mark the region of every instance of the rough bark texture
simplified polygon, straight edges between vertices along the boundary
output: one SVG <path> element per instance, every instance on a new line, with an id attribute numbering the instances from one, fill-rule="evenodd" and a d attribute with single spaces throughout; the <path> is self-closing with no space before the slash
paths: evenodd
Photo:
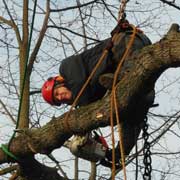
<path id="1" fill-rule="evenodd" d="M 138 135 L 141 129 L 141 123 L 148 112 L 149 106 L 145 103 L 144 98 L 149 91 L 152 90 L 156 81 L 165 70 L 171 67 L 180 67 L 180 34 L 178 25 L 174 24 L 166 36 L 158 42 L 150 46 L 143 48 L 139 55 L 135 54 L 126 60 L 126 61 L 119 76 L 119 80 L 117 88 L 117 95 L 119 108 L 120 118 L 123 124 L 123 133 L 125 149 L 125 153 L 128 154 L 132 148 L 136 139 L 134 132 Z M 59 117 L 53 117 L 51 121 L 41 128 L 37 129 L 27 130 L 22 131 L 21 135 L 17 137 L 13 140 L 10 148 L 11 152 L 25 161 L 34 154 L 39 153 L 48 154 L 53 150 L 62 146 L 66 140 L 74 134 L 87 132 L 99 127 L 104 127 L 110 124 L 109 118 L 110 114 L 110 93 L 103 98 L 103 99 L 73 111 L 65 121 L 65 114 Z M 0 149 L 0 164 L 4 163 L 8 161 L 7 156 Z M 96 113 L 103 113 L 103 118 L 96 118 Z M 25 169 L 25 164 L 22 165 Z M 12 159 L 8 160 L 12 162 Z M 41 168 L 40 164 L 39 168 Z"/>

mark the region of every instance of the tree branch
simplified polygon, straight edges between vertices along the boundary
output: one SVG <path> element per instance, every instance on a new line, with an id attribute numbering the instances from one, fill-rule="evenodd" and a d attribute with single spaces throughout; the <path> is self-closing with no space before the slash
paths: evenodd
<path id="1" fill-rule="evenodd" d="M 30 57 L 28 68 L 30 74 L 31 73 L 35 59 L 36 59 L 36 56 L 40 48 L 42 42 L 45 35 L 46 29 L 47 31 L 47 26 L 50 13 L 50 2 L 51 1 L 47 0 L 46 9 L 46 13 L 43 24 L 42 28 L 40 32 L 39 37 L 36 44 L 34 49 Z"/>
<path id="2" fill-rule="evenodd" d="M 91 4 L 97 3 L 100 1 L 98 0 L 94 0 L 87 3 L 81 4 L 80 4 L 76 6 L 73 6 L 65 8 L 59 9 L 51 9 L 51 12 L 60 12 L 70 10 L 79 8 L 90 5 Z"/>
<path id="3" fill-rule="evenodd" d="M 159 0 L 162 2 L 169 5 L 170 6 L 171 6 L 179 10 L 180 10 L 180 7 L 175 4 L 175 1 L 169 2 L 171 1 L 163 0 Z"/>

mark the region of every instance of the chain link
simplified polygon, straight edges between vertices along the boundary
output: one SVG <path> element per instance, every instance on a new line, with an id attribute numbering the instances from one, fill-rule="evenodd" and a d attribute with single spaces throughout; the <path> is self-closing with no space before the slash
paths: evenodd
<path id="1" fill-rule="evenodd" d="M 143 135 L 142 135 L 144 139 L 144 146 L 143 151 L 144 157 L 143 162 L 145 167 L 144 169 L 143 180 L 151 180 L 151 174 L 152 168 L 151 164 L 152 160 L 151 158 L 150 143 L 148 141 L 149 135 L 148 130 L 148 126 L 147 119 L 148 121 L 147 115 L 144 120 L 143 129 Z"/>

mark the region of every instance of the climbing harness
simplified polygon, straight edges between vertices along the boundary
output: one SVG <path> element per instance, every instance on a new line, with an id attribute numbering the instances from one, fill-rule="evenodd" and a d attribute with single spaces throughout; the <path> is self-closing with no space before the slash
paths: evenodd
<path id="1" fill-rule="evenodd" d="M 152 168 L 151 164 L 152 160 L 151 158 L 150 143 L 148 142 L 149 136 L 148 129 L 148 125 L 147 120 L 148 120 L 147 116 L 146 116 L 143 123 L 143 133 L 142 135 L 144 139 L 144 144 L 143 151 L 144 157 L 143 162 L 145 167 L 143 176 L 143 180 L 151 180 L 151 174 Z"/>
<path id="2" fill-rule="evenodd" d="M 34 6 L 32 19 L 31 28 L 30 34 L 28 42 L 28 47 L 26 53 L 26 59 L 25 63 L 24 68 L 25 69 L 24 74 L 22 86 L 20 99 L 19 104 L 19 106 L 18 113 L 16 126 L 12 136 L 9 141 L 8 144 L 8 146 L 4 145 L 1 145 L 1 148 L 6 155 L 12 158 L 17 161 L 19 159 L 16 156 L 11 153 L 9 149 L 10 149 L 10 147 L 11 143 L 15 136 L 17 131 L 16 131 L 19 125 L 20 116 L 22 104 L 23 97 L 25 85 L 25 82 L 27 74 L 27 67 L 29 56 L 30 47 L 32 38 L 33 29 L 35 17 L 35 15 L 37 4 L 37 0 L 34 1 Z"/>

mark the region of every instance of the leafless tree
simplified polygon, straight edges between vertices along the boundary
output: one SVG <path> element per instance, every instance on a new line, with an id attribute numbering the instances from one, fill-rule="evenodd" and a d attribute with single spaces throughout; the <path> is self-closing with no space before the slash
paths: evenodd
<path id="1" fill-rule="evenodd" d="M 51 107 L 42 100 L 40 93 L 41 86 L 45 79 L 58 73 L 58 69 L 62 59 L 74 54 L 78 54 L 92 47 L 96 51 L 95 45 L 106 38 L 110 37 L 110 33 L 116 25 L 120 2 L 108 0 L 83 0 L 65 1 L 61 0 L 37 2 L 37 7 L 34 11 L 35 0 L 30 2 L 26 0 L 22 2 L 13 0 L 9 1 L 1 0 L 0 5 L 1 10 L 0 19 L 0 59 L 0 83 L 1 87 L 0 98 L 1 130 L 1 144 L 7 144 L 11 138 L 10 151 L 22 161 L 18 162 L 8 156 L 0 148 L 0 175 L 5 179 L 29 179 L 34 180 L 45 179 L 107 179 L 111 177 L 110 169 L 94 163 L 90 163 L 74 157 L 63 145 L 73 134 L 85 132 L 100 128 L 109 140 L 109 146 L 111 143 L 110 138 L 111 134 L 110 130 L 109 113 L 110 109 L 109 94 L 99 101 L 80 108 L 72 112 L 68 119 L 64 119 L 70 107 Z M 178 24 L 171 26 L 172 22 L 171 9 L 179 13 L 180 5 L 177 1 L 152 0 L 147 2 L 141 1 L 127 1 L 126 13 L 127 19 L 141 29 L 152 38 L 153 45 L 147 47 L 139 54 L 128 58 L 125 63 L 133 63 L 132 67 L 128 69 L 123 69 L 118 83 L 117 94 L 119 105 L 119 113 L 123 123 L 125 148 L 129 154 L 126 160 L 129 179 L 136 177 L 142 179 L 143 170 L 142 135 L 138 137 L 136 148 L 132 149 L 132 137 L 131 130 L 138 128 L 139 133 L 141 129 L 138 122 L 131 124 L 130 120 L 138 121 L 139 117 L 144 116 L 148 113 L 149 132 L 153 163 L 152 168 L 152 179 L 179 179 L 179 136 L 179 88 L 180 77 L 178 73 L 170 68 L 180 66 L 180 37 Z M 139 98 L 143 95 L 156 84 L 156 100 L 161 106 L 149 110 Z M 103 112 L 103 119 L 95 119 L 95 112 Z M 117 171 L 116 179 L 123 179 L 122 171 Z M 15 126 L 17 130 L 16 136 L 11 139 Z M 35 13 L 34 26 L 32 27 L 33 11 Z M 21 110 L 18 114 L 19 104 L 21 98 Z M 29 40 L 32 28 L 32 41 Z M 137 117 L 132 113 L 137 110 Z M 138 58 L 138 63 L 132 60 Z M 22 86 L 25 90 L 22 96 Z M 49 155 L 53 150 L 53 156 Z M 74 175 L 72 169 L 76 170 Z M 146 86 L 148 82 L 151 86 Z"/>

